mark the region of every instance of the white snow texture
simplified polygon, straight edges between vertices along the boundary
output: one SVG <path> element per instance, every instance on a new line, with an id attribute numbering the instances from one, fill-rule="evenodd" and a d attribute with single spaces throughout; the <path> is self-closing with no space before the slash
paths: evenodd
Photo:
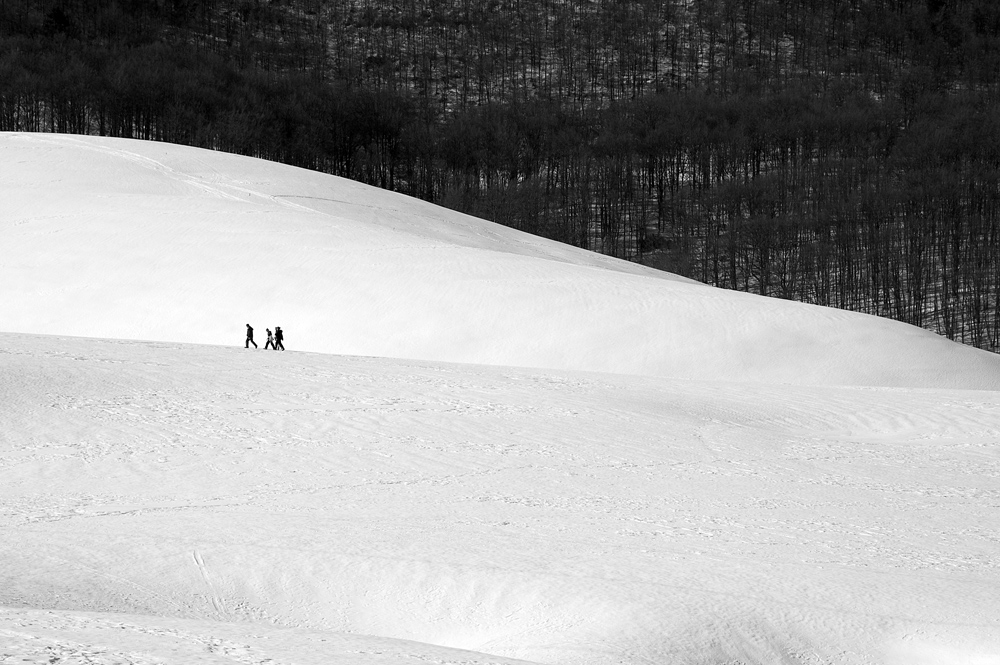
<path id="1" fill-rule="evenodd" d="M 343 665 L 666 664 L 984 665 L 1000 663 L 1000 358 L 889 320 L 718 289 L 558 244 L 356 182 L 250 158 L 159 143 L 45 134 L 0 134 L 0 663 Z M 264 351 L 265 328 L 283 327 L 287 352 Z M 260 350 L 244 349 L 245 323 L 253 324 Z"/>

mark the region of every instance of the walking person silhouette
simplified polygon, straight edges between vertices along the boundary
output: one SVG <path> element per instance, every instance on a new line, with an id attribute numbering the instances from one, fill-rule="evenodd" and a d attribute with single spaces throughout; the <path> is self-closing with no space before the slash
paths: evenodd
<path id="1" fill-rule="evenodd" d="M 275 331 L 275 350 L 285 350 L 283 343 L 283 332 L 280 327 L 276 326 Z"/>
<path id="2" fill-rule="evenodd" d="M 274 339 L 272 333 L 270 329 L 266 329 L 267 333 L 267 341 L 265 345 L 265 350 L 270 347 L 272 350 L 276 350 Z"/>
<path id="3" fill-rule="evenodd" d="M 248 322 L 246 325 L 247 333 L 245 348 L 249 348 L 249 345 L 252 344 L 254 345 L 255 349 L 259 346 L 254 342 L 253 337 L 253 329 Z"/>

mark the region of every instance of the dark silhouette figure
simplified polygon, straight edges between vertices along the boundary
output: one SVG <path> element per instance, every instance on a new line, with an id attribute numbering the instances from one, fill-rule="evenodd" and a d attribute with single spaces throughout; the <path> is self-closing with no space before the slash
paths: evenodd
<path id="1" fill-rule="evenodd" d="M 249 348 L 249 344 L 253 344 L 256 350 L 257 346 L 253 339 L 253 329 L 250 324 L 246 324 L 247 334 L 245 348 Z"/>
<path id="2" fill-rule="evenodd" d="M 269 348 L 276 351 L 276 348 L 271 330 L 266 328 L 267 334 L 267 341 L 265 345 L 265 350 Z"/>
<path id="3" fill-rule="evenodd" d="M 275 350 L 285 350 L 283 344 L 283 332 L 280 327 L 276 326 L 275 331 Z"/>

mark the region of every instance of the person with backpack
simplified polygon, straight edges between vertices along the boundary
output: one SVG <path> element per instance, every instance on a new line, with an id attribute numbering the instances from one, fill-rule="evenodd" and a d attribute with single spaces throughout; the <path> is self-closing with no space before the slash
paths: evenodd
<path id="1" fill-rule="evenodd" d="M 276 326 L 274 336 L 275 334 L 275 343 L 274 350 L 285 350 L 283 343 L 283 332 L 280 326 Z"/>
<path id="2" fill-rule="evenodd" d="M 274 339 L 272 333 L 270 329 L 266 329 L 267 333 L 267 341 L 265 345 L 265 350 L 270 347 L 272 350 L 276 350 Z"/>
<path id="3" fill-rule="evenodd" d="M 254 341 L 253 336 L 253 329 L 248 322 L 246 325 L 247 333 L 246 342 L 244 347 L 248 349 L 251 342 L 257 350 L 258 346 Z"/>

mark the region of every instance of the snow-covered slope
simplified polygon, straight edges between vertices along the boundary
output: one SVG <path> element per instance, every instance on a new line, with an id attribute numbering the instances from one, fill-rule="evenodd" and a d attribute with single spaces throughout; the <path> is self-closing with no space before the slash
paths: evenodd
<path id="1" fill-rule="evenodd" d="M 0 663 L 176 664 L 512 665 L 517 660 L 571 665 L 674 664 L 1000 665 L 1000 363 L 999 358 L 887 320 L 719 290 L 543 240 L 348 181 L 256 160 L 161 144 L 54 135 L 0 134 L 0 618 Z M 286 328 L 288 353 L 243 350 L 243 325 Z"/>
<path id="2" fill-rule="evenodd" d="M 1000 521 L 1000 396 L 996 392 L 773 386 L 518 369 L 156 343 L 0 335 L 0 534 L 0 606 L 34 608 L 31 612 L 0 611 L 0 643 L 14 653 L 72 654 L 84 650 L 158 655 L 170 663 L 223 662 L 479 663 L 503 661 L 439 651 L 452 647 L 548 663 L 888 663 L 1000 663 L 1000 575 L 996 529 Z M 169 659 L 179 653 L 214 653 L 215 660 Z M 343 633 L 375 636 L 366 644 Z M 128 614 L 90 616 L 80 610 Z"/>
<path id="3" fill-rule="evenodd" d="M 5 242 L 0 264 L 4 329 L 9 331 L 234 345 L 242 343 L 245 322 L 254 326 L 262 344 L 265 327 L 283 326 L 289 348 L 321 352 L 740 381 L 944 387 L 1000 388 L 1000 358 L 946 341 L 926 331 L 874 317 L 720 290 L 534 237 L 418 201 L 342 179 L 259 160 L 160 143 L 40 134 L 0 134 L 0 230 Z"/>

